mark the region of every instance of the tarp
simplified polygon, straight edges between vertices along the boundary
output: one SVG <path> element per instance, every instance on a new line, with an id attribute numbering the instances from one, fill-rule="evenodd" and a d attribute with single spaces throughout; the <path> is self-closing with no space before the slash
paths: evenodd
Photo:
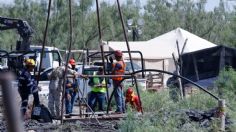
<path id="1" fill-rule="evenodd" d="M 186 53 L 195 51 L 207 48 L 216 46 L 216 45 L 191 33 L 187 31 L 180 28 L 176 28 L 178 29 L 173 30 L 155 38 L 147 41 L 129 42 L 130 48 L 132 50 L 137 50 L 142 52 L 145 59 L 161 59 L 172 58 L 172 53 L 175 53 L 175 55 L 178 55 L 178 53 L 176 41 L 178 42 L 180 50 L 181 51 L 184 45 L 184 42 L 187 40 L 186 46 L 185 47 L 183 53 Z M 108 44 L 109 47 L 114 50 L 118 50 L 116 49 L 127 51 L 127 49 L 126 42 L 109 41 Z M 140 58 L 139 54 L 135 54 L 131 56 L 133 57 L 131 58 Z"/>
<path id="2" fill-rule="evenodd" d="M 215 47 L 209 48 L 193 52 L 184 54 L 181 57 L 183 61 L 182 71 L 182 75 L 192 80 L 192 81 L 196 81 L 205 79 L 217 77 L 220 71 L 226 67 L 231 67 L 235 69 L 236 69 L 236 60 L 235 62 L 236 56 L 236 49 L 224 46 L 217 46 Z"/>

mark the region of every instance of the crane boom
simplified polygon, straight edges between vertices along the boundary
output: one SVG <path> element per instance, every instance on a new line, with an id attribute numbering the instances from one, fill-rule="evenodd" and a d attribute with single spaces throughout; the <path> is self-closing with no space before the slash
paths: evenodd
<path id="1" fill-rule="evenodd" d="M 30 49 L 30 45 L 31 43 L 30 38 L 32 37 L 33 31 L 31 27 L 28 23 L 27 21 L 24 21 L 20 19 L 10 18 L 8 18 L 0 16 L 0 31 L 11 29 L 17 29 L 18 32 L 22 39 L 22 41 L 19 45 L 18 44 L 16 49 L 20 51 L 29 51 Z"/>

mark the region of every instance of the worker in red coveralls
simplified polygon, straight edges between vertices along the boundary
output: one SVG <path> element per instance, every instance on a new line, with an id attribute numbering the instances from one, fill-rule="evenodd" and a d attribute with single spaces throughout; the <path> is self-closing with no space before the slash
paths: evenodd
<path id="1" fill-rule="evenodd" d="M 141 105 L 139 101 L 139 97 L 138 96 L 134 94 L 134 92 L 132 88 L 128 88 L 126 92 L 126 96 L 125 103 L 127 106 L 128 102 L 134 110 L 135 109 L 139 112 L 141 112 Z"/>

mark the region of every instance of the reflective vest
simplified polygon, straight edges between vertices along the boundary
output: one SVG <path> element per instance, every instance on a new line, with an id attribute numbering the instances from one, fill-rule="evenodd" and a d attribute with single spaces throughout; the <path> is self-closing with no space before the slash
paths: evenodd
<path id="1" fill-rule="evenodd" d="M 113 71 L 113 75 L 124 75 L 125 71 L 125 66 L 126 66 L 124 62 L 125 61 L 120 61 L 116 62 L 116 63 L 112 65 L 112 67 L 114 70 Z M 124 78 L 122 76 L 120 77 L 113 77 L 112 80 L 119 81 L 120 81 Z M 115 67 L 118 62 L 122 67 L 121 69 L 117 70 L 116 71 Z"/>
<path id="2" fill-rule="evenodd" d="M 94 85 L 94 88 L 93 86 L 91 91 L 95 92 L 106 93 L 106 87 L 103 87 L 106 85 L 105 78 L 103 79 L 102 83 L 100 83 L 100 79 L 98 77 L 94 77 L 93 79 Z M 103 86 L 101 87 L 95 87 L 97 85 L 98 85 L 100 84 Z"/>

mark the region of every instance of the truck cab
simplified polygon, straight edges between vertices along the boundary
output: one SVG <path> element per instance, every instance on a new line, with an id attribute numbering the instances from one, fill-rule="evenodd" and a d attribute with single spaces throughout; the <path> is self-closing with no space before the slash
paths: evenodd
<path id="1" fill-rule="evenodd" d="M 50 47 L 46 46 L 44 52 L 45 50 L 45 53 L 42 60 L 42 69 L 44 70 L 50 68 L 55 68 L 61 65 L 62 61 L 62 58 L 58 48 L 54 47 Z M 42 46 L 30 46 L 30 48 L 32 51 L 36 51 L 36 56 L 37 56 L 36 60 L 38 64 L 37 67 L 38 70 L 39 68 L 40 60 L 42 48 Z"/>

